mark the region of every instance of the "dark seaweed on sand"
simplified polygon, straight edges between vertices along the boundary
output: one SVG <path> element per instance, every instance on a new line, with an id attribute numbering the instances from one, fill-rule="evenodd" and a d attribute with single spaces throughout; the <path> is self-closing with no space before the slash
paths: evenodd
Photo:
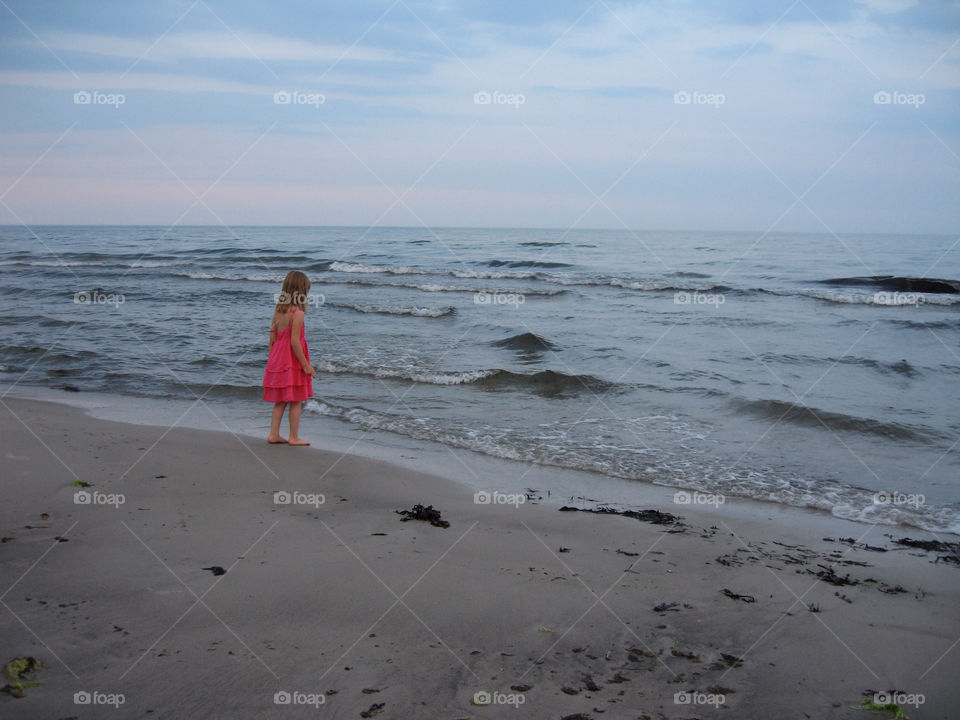
<path id="1" fill-rule="evenodd" d="M 613 514 L 633 518 L 639 521 L 662 525 L 675 525 L 680 523 L 681 518 L 672 514 L 653 509 L 638 511 L 628 510 L 622 511 L 607 507 L 593 508 L 580 508 L 569 506 L 564 506 L 560 508 L 560 512 L 571 512 L 575 511 L 602 514 Z"/>
<path id="2" fill-rule="evenodd" d="M 445 528 L 449 528 L 450 523 L 442 519 L 440 511 L 435 509 L 430 505 L 425 507 L 421 504 L 417 504 L 410 510 L 397 510 L 396 513 L 404 516 L 400 521 L 417 520 L 425 521 L 436 527 Z"/>

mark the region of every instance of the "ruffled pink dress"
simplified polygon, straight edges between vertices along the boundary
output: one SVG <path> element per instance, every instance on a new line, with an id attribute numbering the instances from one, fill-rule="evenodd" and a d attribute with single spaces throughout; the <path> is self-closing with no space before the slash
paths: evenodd
<path id="1" fill-rule="evenodd" d="M 291 344 L 292 326 L 292 319 L 300 309 L 295 309 L 289 327 L 279 331 L 270 351 L 263 380 L 263 400 L 270 402 L 299 402 L 313 396 L 312 377 L 305 373 L 293 352 Z M 309 364 L 309 351 L 305 336 L 305 323 L 301 328 L 299 341 L 306 359 Z"/>

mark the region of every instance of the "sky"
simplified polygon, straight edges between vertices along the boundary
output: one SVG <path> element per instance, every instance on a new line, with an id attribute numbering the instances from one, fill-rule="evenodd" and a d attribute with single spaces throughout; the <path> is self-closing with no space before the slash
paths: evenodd
<path id="1" fill-rule="evenodd" d="M 0 0 L 0 224 L 51 224 L 444 226 L 728 230 L 845 233 L 959 233 L 960 224 L 960 2 L 943 0 L 676 0 L 626 1 L 382 0 L 253 2 L 249 0 Z"/>

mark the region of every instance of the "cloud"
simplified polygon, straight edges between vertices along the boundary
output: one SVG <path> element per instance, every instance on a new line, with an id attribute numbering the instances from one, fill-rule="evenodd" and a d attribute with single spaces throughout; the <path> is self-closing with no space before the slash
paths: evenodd
<path id="1" fill-rule="evenodd" d="M 919 5 L 919 0 L 856 0 L 857 4 L 866 7 L 869 11 L 885 14 L 895 14 Z"/>
<path id="2" fill-rule="evenodd" d="M 317 44 L 295 38 L 256 33 L 233 33 L 224 32 L 188 32 L 172 33 L 159 39 L 72 33 L 55 33 L 44 38 L 46 44 L 56 50 L 137 60 L 142 57 L 146 62 L 168 62 L 180 60 L 257 60 L 265 62 L 334 62 L 345 57 L 354 62 L 392 62 L 400 59 L 394 52 L 367 46 L 355 46 L 332 44 Z"/>

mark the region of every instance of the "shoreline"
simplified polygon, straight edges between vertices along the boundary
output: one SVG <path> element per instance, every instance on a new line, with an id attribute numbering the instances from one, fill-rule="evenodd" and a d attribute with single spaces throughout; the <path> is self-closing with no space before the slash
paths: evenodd
<path id="1" fill-rule="evenodd" d="M 659 506 L 684 520 L 659 524 L 621 516 L 562 511 L 548 504 L 476 504 L 471 490 L 456 481 L 359 456 L 241 441 L 229 433 L 109 422 L 62 404 L 7 398 L 0 407 L 7 501 L 0 513 L 4 663 L 16 657 L 35 657 L 45 665 L 21 699 L 0 695 L 4 717 L 100 716 L 73 700 L 78 691 L 124 697 L 124 717 L 262 716 L 315 710 L 274 704 L 274 693 L 290 693 L 291 702 L 322 696 L 325 716 L 486 718 L 522 716 L 616 718 L 757 717 L 867 717 L 856 706 L 868 691 L 898 690 L 924 703 L 903 708 L 911 718 L 951 718 L 960 695 L 953 678 L 960 625 L 960 569 L 936 560 L 938 553 L 896 547 L 886 535 L 930 535 L 885 525 L 873 527 L 789 506 L 755 508 Z M 420 504 L 438 507 L 450 528 L 402 520 L 396 512 Z M 75 503 L 80 490 L 124 503 Z M 295 491 L 307 503 L 276 504 L 274 493 Z M 482 692 L 492 693 L 493 706 L 473 704 Z"/>
<path id="2" fill-rule="evenodd" d="M 304 430 L 319 426 L 319 431 L 311 437 L 312 449 L 339 454 L 344 453 L 394 465 L 416 472 L 438 476 L 472 491 L 497 491 L 509 494 L 529 491 L 539 495 L 542 502 L 556 506 L 578 502 L 628 509 L 649 506 L 663 507 L 674 513 L 697 512 L 697 505 L 675 504 L 673 496 L 678 493 L 705 495 L 711 494 L 677 486 L 611 476 L 594 471 L 503 458 L 467 448 L 455 447 L 456 451 L 470 457 L 469 465 L 442 443 L 420 440 L 382 430 L 367 430 L 346 425 L 340 420 L 304 410 Z M 90 418 L 145 427 L 166 428 L 173 424 L 185 429 L 237 434 L 257 444 L 265 439 L 268 425 L 264 412 L 226 418 L 232 427 L 218 417 L 213 425 L 221 424 L 227 430 L 205 427 L 181 412 L 193 404 L 187 399 L 164 399 L 103 392 L 77 392 L 46 386 L 15 386 L 10 398 L 51 403 L 79 409 Z M 902 533 L 959 542 L 960 533 L 943 530 L 932 530 L 907 522 L 893 523 L 846 517 L 824 507 L 807 506 L 741 495 L 725 495 L 723 510 L 738 518 L 759 521 L 772 515 L 779 521 L 816 524 L 826 533 L 857 535 L 868 527 L 886 528 L 890 533 Z M 202 409 L 196 412 L 209 424 L 212 413 Z M 141 420 L 145 409 L 149 411 L 152 422 Z M 522 483 L 504 482 L 503 478 L 522 478 Z M 598 480 L 604 484 L 602 490 L 591 483 Z M 330 431 L 333 441 L 323 431 Z"/>

